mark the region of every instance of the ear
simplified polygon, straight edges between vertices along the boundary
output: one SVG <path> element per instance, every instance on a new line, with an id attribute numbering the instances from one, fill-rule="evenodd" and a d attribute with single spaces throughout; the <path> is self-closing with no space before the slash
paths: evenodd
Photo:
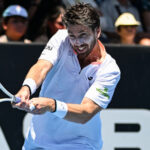
<path id="1" fill-rule="evenodd" d="M 101 34 L 101 28 L 99 27 L 100 28 L 96 28 L 96 36 L 98 40 Z"/>
<path id="2" fill-rule="evenodd" d="M 2 23 L 2 26 L 4 30 L 7 30 L 7 25 L 4 23 Z"/>

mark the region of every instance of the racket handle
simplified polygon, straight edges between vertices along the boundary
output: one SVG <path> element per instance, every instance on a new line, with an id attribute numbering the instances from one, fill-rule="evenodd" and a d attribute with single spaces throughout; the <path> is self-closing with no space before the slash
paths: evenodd
<path id="1" fill-rule="evenodd" d="M 33 111 L 35 108 L 35 106 L 31 103 L 29 107 L 30 111 Z M 21 100 L 21 98 L 19 97 L 15 97 L 15 103 L 19 103 Z"/>
<path id="2" fill-rule="evenodd" d="M 32 111 L 36 108 L 35 107 L 31 102 L 29 107 L 30 111 Z"/>
<path id="3" fill-rule="evenodd" d="M 21 98 L 19 97 L 15 97 L 15 103 L 19 103 L 21 100 Z"/>

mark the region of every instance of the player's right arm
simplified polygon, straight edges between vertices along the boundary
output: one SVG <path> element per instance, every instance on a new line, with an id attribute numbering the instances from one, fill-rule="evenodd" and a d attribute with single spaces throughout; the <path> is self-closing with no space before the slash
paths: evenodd
<path id="1" fill-rule="evenodd" d="M 52 37 L 46 45 L 39 58 L 36 64 L 32 66 L 28 73 L 27 74 L 25 79 L 23 83 L 23 85 L 19 91 L 16 95 L 16 96 L 21 98 L 21 103 L 14 105 L 18 108 L 20 108 L 20 107 L 24 109 L 24 106 L 21 106 L 25 104 L 25 103 L 29 103 L 29 101 L 30 97 L 41 84 L 45 78 L 47 74 L 52 68 L 59 60 L 63 54 L 64 47 L 65 43 L 64 45 L 67 35 L 68 35 L 66 30 L 60 30 Z"/>
<path id="2" fill-rule="evenodd" d="M 41 59 L 39 59 L 36 64 L 32 66 L 27 75 L 26 78 L 30 78 L 34 80 L 36 84 L 37 88 L 39 87 L 45 78 L 47 74 L 51 69 L 53 65 L 50 61 L 45 60 Z"/>
<path id="3" fill-rule="evenodd" d="M 45 78 L 47 74 L 51 69 L 53 66 L 53 64 L 49 61 L 41 59 L 39 59 L 36 64 L 33 65 L 30 69 L 26 76 L 25 80 L 28 79 L 30 79 L 34 81 L 36 86 L 37 89 L 41 84 Z M 31 91 L 30 87 L 25 85 L 26 86 L 22 86 L 18 93 L 17 92 L 16 96 L 21 98 L 22 101 L 29 100 L 29 99 L 31 95 Z"/>

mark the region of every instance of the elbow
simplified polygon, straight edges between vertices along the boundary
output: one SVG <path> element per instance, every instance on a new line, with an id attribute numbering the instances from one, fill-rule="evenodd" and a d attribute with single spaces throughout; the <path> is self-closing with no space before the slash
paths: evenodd
<path id="1" fill-rule="evenodd" d="M 79 123 L 81 124 L 85 124 L 90 120 L 83 120 Z"/>
<path id="2" fill-rule="evenodd" d="M 91 114 L 86 114 L 88 113 L 84 114 L 84 116 L 82 116 L 81 120 L 80 118 L 80 122 L 81 124 L 85 124 L 94 116 Z"/>
<path id="3" fill-rule="evenodd" d="M 94 117 L 97 112 L 99 111 L 99 106 L 98 109 L 94 109 L 93 111 L 93 108 L 89 107 L 88 108 L 87 106 L 85 110 L 84 108 L 80 116 L 80 123 L 82 124 L 86 124 L 90 119 L 91 121 L 92 117 Z"/>

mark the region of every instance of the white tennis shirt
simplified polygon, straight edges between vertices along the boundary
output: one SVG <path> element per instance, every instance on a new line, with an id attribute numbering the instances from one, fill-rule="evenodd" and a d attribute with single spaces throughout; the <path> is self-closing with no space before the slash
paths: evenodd
<path id="1" fill-rule="evenodd" d="M 120 78 L 120 71 L 114 59 L 107 53 L 105 60 L 101 64 L 93 63 L 87 66 L 81 70 L 77 56 L 74 52 L 69 42 L 67 30 L 63 29 L 58 31 L 50 40 L 47 44 L 39 58 L 40 59 L 48 60 L 54 65 L 51 71 L 47 75 L 43 83 L 40 94 L 40 97 L 47 97 L 56 99 L 67 103 L 80 104 L 84 97 L 88 97 L 96 103 L 103 108 L 106 108 L 110 102 L 116 86 Z M 52 113 L 48 112 L 42 115 L 34 115 L 32 119 L 31 127 L 27 138 L 25 144 L 24 149 L 29 150 L 33 148 L 38 149 L 42 148 L 45 150 L 100 150 L 102 146 L 101 128 L 100 113 L 98 113 L 89 121 L 85 124 L 81 124 L 67 121 L 63 119 L 57 117 Z"/>

